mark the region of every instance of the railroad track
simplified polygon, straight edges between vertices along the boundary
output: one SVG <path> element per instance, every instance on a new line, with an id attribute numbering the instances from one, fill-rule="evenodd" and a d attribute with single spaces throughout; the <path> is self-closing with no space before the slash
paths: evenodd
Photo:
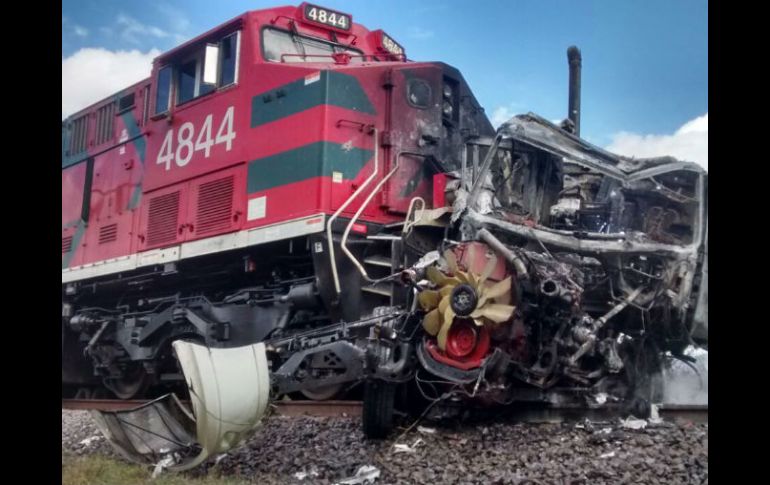
<path id="1" fill-rule="evenodd" d="M 271 403 L 276 413 L 285 416 L 299 416 L 338 417 L 342 416 L 357 417 L 361 415 L 363 404 L 359 401 L 331 401 L 278 401 Z M 532 406 L 521 409 L 513 414 L 516 419 L 526 422 L 538 423 L 551 422 L 559 422 L 570 419 L 586 418 L 600 420 L 618 416 L 617 411 L 610 409 L 596 409 L 545 407 L 538 407 Z M 100 399 L 96 400 L 62 399 L 62 409 L 116 411 L 132 409 L 149 402 L 145 400 L 114 400 Z M 659 413 L 662 418 L 673 421 L 700 423 L 708 423 L 708 405 L 685 405 L 667 404 L 659 407 Z M 183 402 L 189 406 L 190 402 Z"/>
<path id="2" fill-rule="evenodd" d="M 342 401 L 330 400 L 328 401 L 276 401 L 271 404 L 278 414 L 288 416 L 299 416 L 304 415 L 324 417 L 347 416 L 361 416 L 362 405 L 361 401 Z M 62 409 L 85 410 L 117 411 L 133 409 L 149 402 L 148 400 L 122 400 L 100 399 L 62 399 Z M 190 406 L 190 401 L 182 401 L 186 406 Z"/>
<path id="3" fill-rule="evenodd" d="M 708 405 L 693 405 L 671 404 L 667 404 L 660 407 L 659 412 L 661 417 L 673 420 L 678 420 L 695 422 L 700 423 L 708 423 Z"/>

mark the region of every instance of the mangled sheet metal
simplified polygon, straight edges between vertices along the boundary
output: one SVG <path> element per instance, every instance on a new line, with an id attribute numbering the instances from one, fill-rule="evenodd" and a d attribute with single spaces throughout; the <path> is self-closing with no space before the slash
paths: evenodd
<path id="1" fill-rule="evenodd" d="M 176 454 L 180 457 L 197 456 L 199 452 L 195 438 L 195 418 L 174 394 L 168 394 L 132 410 L 106 412 L 94 410 L 91 413 L 97 426 L 114 448 L 125 458 L 136 463 L 147 464 L 156 463 L 166 456 Z"/>
<path id="2" fill-rule="evenodd" d="M 515 116 L 503 124 L 497 132 L 503 136 L 529 145 L 563 158 L 565 162 L 578 164 L 595 171 L 622 180 L 636 180 L 675 170 L 687 170 L 703 174 L 707 172 L 696 163 L 676 160 L 672 157 L 664 157 L 641 159 L 630 158 L 611 153 L 563 130 L 549 121 L 533 113 Z"/>
<path id="3" fill-rule="evenodd" d="M 164 459 L 169 463 L 164 467 L 178 472 L 195 467 L 211 456 L 227 451 L 242 442 L 258 428 L 267 408 L 270 389 L 269 371 L 263 343 L 236 348 L 212 348 L 179 340 L 173 345 L 186 380 L 193 408 L 192 412 L 185 407 L 174 394 L 169 394 L 132 410 L 112 412 L 92 411 L 95 421 L 105 436 L 124 457 L 137 463 L 156 463 Z"/>
<path id="4" fill-rule="evenodd" d="M 522 399 L 529 390 L 514 381 L 543 390 L 539 399 L 550 402 L 558 398 L 546 391 L 567 387 L 610 397 L 612 401 L 625 400 L 638 393 L 643 405 L 656 399 L 654 378 L 666 353 L 684 360 L 683 350 L 692 344 L 707 346 L 707 173 L 699 165 L 670 158 L 634 159 L 612 154 L 533 114 L 518 115 L 502 125 L 493 139 L 487 139 L 484 160 L 473 174 L 453 174 L 453 184 L 447 184 L 447 200 L 454 203 L 441 258 L 425 271 L 427 282 L 417 296 L 424 313 L 422 325 L 428 337 L 417 349 L 420 364 L 434 375 L 459 385 L 473 385 L 463 393 L 502 403 Z"/>
<path id="5" fill-rule="evenodd" d="M 697 164 L 668 157 L 633 159 L 613 154 L 593 145 L 533 113 L 513 117 L 498 129 L 498 139 L 536 149 L 528 153 L 526 148 L 511 165 L 510 172 L 518 165 L 530 165 L 522 169 L 536 174 L 530 177 L 523 197 L 499 201 L 497 215 L 481 214 L 472 207 L 465 215 L 469 226 L 494 228 L 510 234 L 585 256 L 660 256 L 668 259 L 679 283 L 677 288 L 667 288 L 676 307 L 682 311 L 695 311 L 690 336 L 707 345 L 708 335 L 707 172 Z M 494 189 L 505 198 L 506 186 L 503 182 Z M 534 207 L 538 203 L 549 208 Z M 694 285 L 697 293 L 691 294 Z"/>

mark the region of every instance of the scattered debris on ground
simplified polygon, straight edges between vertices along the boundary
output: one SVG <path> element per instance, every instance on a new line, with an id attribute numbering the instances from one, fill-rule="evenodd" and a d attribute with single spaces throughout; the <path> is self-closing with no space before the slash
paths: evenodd
<path id="1" fill-rule="evenodd" d="M 418 446 L 424 443 L 424 441 L 418 438 L 414 443 L 414 444 L 410 446 L 406 444 L 394 444 L 393 449 L 393 453 L 413 453 L 417 451 Z"/>
<path id="2" fill-rule="evenodd" d="M 373 484 L 380 476 L 380 470 L 376 467 L 369 465 L 365 465 L 360 467 L 354 476 L 343 480 L 334 484 L 335 485 L 356 485 L 361 484 L 366 485 Z"/>
<path id="3" fill-rule="evenodd" d="M 622 420 L 602 422 L 585 421 L 556 424 L 535 424 L 496 422 L 482 425 L 440 424 L 432 434 L 414 430 L 399 438 L 399 443 L 409 443 L 414 452 L 393 453 L 398 434 L 380 442 L 364 440 L 358 419 L 346 418 L 281 417 L 273 416 L 246 444 L 183 475 L 186 479 L 218 476 L 262 484 L 326 484 L 343 483 L 357 474 L 363 466 L 374 466 L 380 474 L 375 484 L 473 483 L 520 484 L 532 479 L 539 483 L 599 484 L 604 483 L 646 484 L 651 483 L 687 484 L 708 482 L 708 424 L 647 423 L 642 429 L 624 428 Z M 62 456 L 83 455 L 116 456 L 104 439 L 82 443 L 85 439 L 98 433 L 87 412 L 80 411 L 62 411 Z M 149 479 L 152 469 L 144 468 L 144 476 Z M 97 480 L 89 483 L 117 483 Z M 165 472 L 161 478 L 173 475 Z"/>

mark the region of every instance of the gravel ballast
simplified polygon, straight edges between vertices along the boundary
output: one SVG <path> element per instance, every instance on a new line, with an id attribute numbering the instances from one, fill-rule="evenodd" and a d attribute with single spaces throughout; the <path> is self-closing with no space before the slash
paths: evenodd
<path id="1" fill-rule="evenodd" d="M 586 421 L 552 424 L 497 422 L 435 426 L 429 422 L 420 423 L 429 430 L 415 428 L 402 436 L 398 431 L 385 441 L 368 441 L 364 439 L 358 418 L 328 418 L 271 416 L 260 430 L 244 445 L 193 471 L 191 475 L 200 475 L 212 471 L 226 476 L 231 475 L 261 484 L 332 483 L 353 476 L 362 465 L 373 465 L 382 472 L 376 483 L 423 484 L 447 483 L 468 484 L 595 484 L 708 483 L 708 425 L 687 423 L 650 425 L 638 430 L 624 428 L 618 420 L 603 423 Z M 97 454 L 117 456 L 95 427 L 88 412 L 62 410 L 62 456 Z M 407 445 L 412 451 L 398 451 L 396 444 Z"/>

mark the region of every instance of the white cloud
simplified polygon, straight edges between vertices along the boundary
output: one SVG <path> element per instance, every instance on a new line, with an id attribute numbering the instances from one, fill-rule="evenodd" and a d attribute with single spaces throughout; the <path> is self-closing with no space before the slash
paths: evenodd
<path id="1" fill-rule="evenodd" d="M 521 103 L 513 102 L 507 105 L 499 106 L 494 109 L 490 118 L 491 123 L 495 129 L 499 128 L 504 123 L 508 121 L 515 116 L 527 113 L 527 111 Z M 549 120 L 554 124 L 558 125 L 564 120 L 558 119 L 560 120 Z"/>
<path id="2" fill-rule="evenodd" d="M 181 44 L 193 37 L 190 33 L 192 25 L 190 19 L 186 16 L 184 11 L 174 7 L 166 3 L 159 3 L 154 5 L 155 9 L 165 18 L 168 25 L 173 36 L 174 40 L 177 44 Z"/>
<path id="3" fill-rule="evenodd" d="M 492 114 L 490 120 L 493 126 L 496 129 L 505 122 L 507 121 L 517 114 L 516 107 L 516 102 L 506 106 L 500 106 L 495 109 Z"/>
<path id="4" fill-rule="evenodd" d="M 190 30 L 191 22 L 183 10 L 174 7 L 165 3 L 160 3 L 154 5 L 158 12 L 165 16 L 173 31 L 179 34 L 182 34 Z"/>
<path id="5" fill-rule="evenodd" d="M 74 23 L 68 18 L 63 16 L 62 19 L 62 31 L 70 31 L 76 35 L 76 36 L 85 38 L 89 35 L 89 30 L 82 26 Z"/>
<path id="6" fill-rule="evenodd" d="M 667 135 L 651 134 L 643 135 L 626 132 L 620 132 L 614 135 L 607 150 L 620 154 L 640 158 L 669 155 L 681 160 L 696 162 L 708 170 L 708 113 L 689 121 L 683 125 L 673 134 Z"/>
<path id="7" fill-rule="evenodd" d="M 119 14 L 117 18 L 117 23 L 119 27 L 121 37 L 127 42 L 135 44 L 139 44 L 146 40 L 147 37 L 163 38 L 170 37 L 171 34 L 162 29 L 155 26 L 144 24 L 134 18 L 124 14 Z"/>
<path id="8" fill-rule="evenodd" d="M 101 48 L 83 48 L 68 57 L 62 59 L 62 119 L 77 111 L 143 79 L 150 76 L 152 60 L 161 53 L 157 48 L 144 53 L 137 50 L 125 51 L 111 51 Z"/>

